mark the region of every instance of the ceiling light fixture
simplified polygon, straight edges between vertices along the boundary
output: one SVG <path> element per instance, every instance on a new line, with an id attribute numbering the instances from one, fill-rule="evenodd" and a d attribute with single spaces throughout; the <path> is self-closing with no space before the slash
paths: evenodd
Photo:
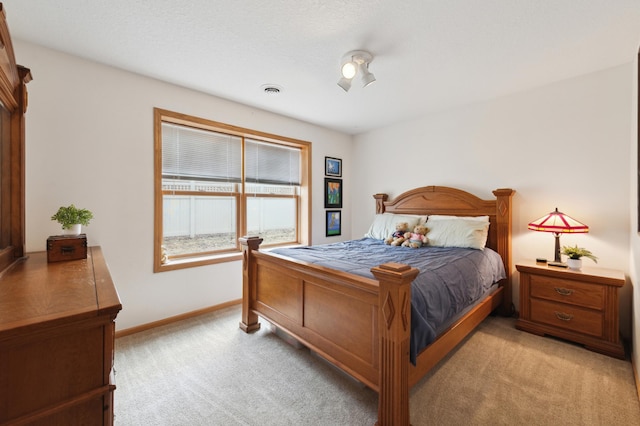
<path id="1" fill-rule="evenodd" d="M 360 71 L 363 87 L 366 87 L 375 81 L 376 81 L 375 76 L 370 72 L 368 68 L 373 59 L 372 53 L 360 50 L 355 50 L 349 52 L 343 56 L 341 63 L 341 77 L 338 82 L 338 85 L 347 93 L 351 87 L 352 81 L 359 71 Z"/>

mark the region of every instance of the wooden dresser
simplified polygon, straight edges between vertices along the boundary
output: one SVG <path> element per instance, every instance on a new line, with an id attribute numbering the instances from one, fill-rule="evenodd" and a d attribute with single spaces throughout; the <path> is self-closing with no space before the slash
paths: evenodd
<path id="1" fill-rule="evenodd" d="M 100 247 L 89 247 L 86 259 L 48 263 L 46 252 L 31 253 L 24 259 L 19 261 L 0 276 L 0 425 L 113 425 L 113 393 L 115 388 L 111 376 L 114 352 L 115 318 L 122 307 Z"/>
<path id="2" fill-rule="evenodd" d="M 516 323 L 516 328 L 541 335 L 547 334 L 582 344 L 589 349 L 624 360 L 625 354 L 619 335 L 619 318 L 618 289 L 625 284 L 624 272 L 609 269 L 584 267 L 580 270 L 554 267 L 529 261 L 517 263 L 516 267 L 520 274 L 520 291 L 519 318 Z"/>

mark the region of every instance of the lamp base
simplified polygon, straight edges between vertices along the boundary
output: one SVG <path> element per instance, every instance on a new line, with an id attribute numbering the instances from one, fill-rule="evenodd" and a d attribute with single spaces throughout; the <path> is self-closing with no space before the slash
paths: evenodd
<path id="1" fill-rule="evenodd" d="M 555 240 L 554 255 L 554 261 L 558 263 L 562 263 L 560 253 L 561 255 L 560 248 L 560 233 L 554 233 Z"/>
<path id="2" fill-rule="evenodd" d="M 549 267 L 550 266 L 563 268 L 567 268 L 569 266 L 565 263 L 559 262 L 552 261 L 554 262 L 548 262 Z"/>

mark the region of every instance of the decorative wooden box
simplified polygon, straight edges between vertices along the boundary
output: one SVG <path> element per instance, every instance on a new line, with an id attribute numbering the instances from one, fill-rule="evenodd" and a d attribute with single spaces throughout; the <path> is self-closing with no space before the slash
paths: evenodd
<path id="1" fill-rule="evenodd" d="M 79 234 L 77 235 L 62 235 L 50 236 L 47 240 L 47 262 L 55 262 L 80 259 L 87 259 L 87 241 L 86 234 Z"/>

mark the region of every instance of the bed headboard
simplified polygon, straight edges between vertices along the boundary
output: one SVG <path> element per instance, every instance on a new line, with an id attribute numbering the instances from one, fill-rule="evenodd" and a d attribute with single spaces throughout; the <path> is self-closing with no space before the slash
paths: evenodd
<path id="1" fill-rule="evenodd" d="M 375 194 L 377 214 L 385 213 L 430 215 L 428 214 L 467 216 L 489 216 L 490 224 L 487 245 L 501 255 L 506 269 L 509 291 L 508 297 L 510 301 L 511 263 L 511 199 L 515 191 L 507 188 L 494 190 L 495 199 L 483 200 L 468 192 L 455 188 L 440 186 L 426 186 L 406 191 L 388 202 L 388 194 Z"/>

